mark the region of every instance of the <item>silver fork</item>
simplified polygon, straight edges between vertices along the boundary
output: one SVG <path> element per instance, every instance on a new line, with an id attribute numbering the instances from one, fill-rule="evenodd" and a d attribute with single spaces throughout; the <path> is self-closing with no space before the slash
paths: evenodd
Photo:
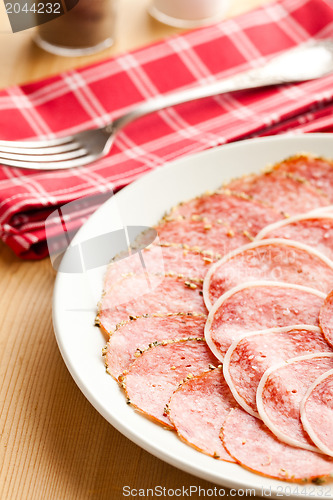
<path id="1" fill-rule="evenodd" d="M 316 79 L 333 71 L 333 41 L 328 39 L 310 43 L 285 52 L 281 55 L 272 59 L 265 65 L 236 75 L 218 82 L 154 98 L 138 106 L 126 114 L 116 119 L 107 126 L 80 132 L 76 134 L 48 140 L 30 141 L 0 141 L 0 163 L 11 166 L 39 170 L 51 170 L 66 169 L 86 165 L 104 156 L 109 152 L 117 132 L 131 122 L 147 114 L 190 101 L 234 91 L 287 83 Z"/>

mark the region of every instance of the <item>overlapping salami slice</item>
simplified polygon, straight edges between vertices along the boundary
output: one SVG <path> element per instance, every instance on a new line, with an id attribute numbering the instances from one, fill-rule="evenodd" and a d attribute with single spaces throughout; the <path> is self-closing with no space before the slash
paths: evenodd
<path id="1" fill-rule="evenodd" d="M 256 282 L 246 282 L 228 291 L 217 300 L 210 311 L 205 328 L 205 337 L 208 344 L 216 356 L 221 360 L 232 343 L 246 333 L 274 327 L 281 327 L 296 324 L 305 324 L 318 326 L 319 312 L 325 298 L 325 294 L 312 288 L 280 282 L 260 281 Z"/>
<path id="2" fill-rule="evenodd" d="M 294 215 L 306 212 L 322 206 L 327 206 L 330 200 L 316 188 L 306 181 L 280 171 L 271 171 L 261 174 L 255 174 L 236 179 L 226 186 L 232 191 L 242 192 L 256 200 L 260 200 L 269 204 L 278 211 L 288 215 Z"/>
<path id="3" fill-rule="evenodd" d="M 169 242 L 184 244 L 192 248 L 203 249 L 208 250 L 221 255 L 224 255 L 233 249 L 245 244 L 251 240 L 250 235 L 245 231 L 237 231 L 229 225 L 220 220 L 212 221 L 206 217 L 194 216 L 191 218 L 178 217 L 169 217 L 165 219 L 155 228 L 158 234 L 161 244 L 171 243 Z"/>
<path id="4" fill-rule="evenodd" d="M 221 427 L 229 411 L 236 406 L 238 406 L 229 389 L 224 380 L 221 368 L 218 368 L 194 377 L 188 380 L 177 389 L 172 396 L 168 405 L 169 411 L 168 415 L 180 438 L 197 449 L 215 458 L 230 462 L 234 462 L 223 446 L 219 436 Z"/>
<path id="5" fill-rule="evenodd" d="M 321 213 L 325 214 L 329 214 L 333 213 L 333 205 L 329 205 L 325 207 L 320 207 L 309 212 L 309 214 L 321 214 Z"/>
<path id="6" fill-rule="evenodd" d="M 302 449 L 293 447 L 279 441 L 260 420 L 250 415 L 241 409 L 232 409 L 227 417 L 221 430 L 221 438 L 226 449 L 235 460 L 241 465 L 253 472 L 273 478 L 291 482 L 315 482 L 320 483 L 330 479 L 333 469 L 333 460 L 325 455 Z"/>
<path id="7" fill-rule="evenodd" d="M 319 318 L 319 322 L 325 337 L 328 343 L 333 347 L 333 290 L 327 296 L 322 307 L 320 311 Z"/>
<path id="8" fill-rule="evenodd" d="M 116 260 L 109 265 L 105 276 L 104 285 L 104 289 L 106 290 L 115 283 L 131 273 L 138 274 L 142 274 L 145 270 L 150 274 L 168 274 L 181 275 L 185 278 L 189 277 L 204 278 L 211 264 L 220 257 L 210 252 L 188 249 L 179 244 L 171 244 L 167 246 L 157 245 L 151 245 L 140 252 L 133 253 L 132 255 L 122 259 Z"/>
<path id="9" fill-rule="evenodd" d="M 150 348 L 142 353 L 129 368 L 122 378 L 124 387 L 129 401 L 135 408 L 167 427 L 173 428 L 167 414 L 167 406 L 173 393 L 184 380 L 218 366 L 218 361 L 211 352 L 203 339 L 189 339 L 175 342 L 167 342 Z"/>
<path id="10" fill-rule="evenodd" d="M 307 214 L 299 216 L 295 216 L 272 224 L 266 227 L 259 233 L 255 239 L 256 241 L 269 238 L 283 238 L 301 242 L 315 248 L 320 251 L 329 258 L 333 260 L 333 214 L 319 213 L 316 215 Z"/>
<path id="11" fill-rule="evenodd" d="M 277 164 L 273 167 L 274 171 L 290 174 L 305 179 L 313 186 L 327 195 L 330 201 L 333 202 L 333 161 L 323 158 L 319 158 L 308 154 L 306 155 L 302 154 L 293 156 Z"/>
<path id="12" fill-rule="evenodd" d="M 187 218 L 202 216 L 215 221 L 220 221 L 240 232 L 246 231 L 250 236 L 254 236 L 264 227 L 282 218 L 282 214 L 273 209 L 268 205 L 251 199 L 246 195 L 238 193 L 233 193 L 223 190 L 204 194 L 196 198 L 180 204 L 172 209 L 170 215 L 171 217 L 180 216 Z"/>
<path id="13" fill-rule="evenodd" d="M 312 440 L 317 446 L 324 453 L 333 457 L 333 373 L 333 369 L 323 374 L 314 382 L 301 402 L 301 420 L 304 428 Z"/>
<path id="14" fill-rule="evenodd" d="M 325 340 L 320 328 L 306 325 L 297 325 L 278 328 L 274 328 L 244 335 L 241 339 L 233 343 L 228 350 L 224 359 L 223 368 L 224 377 L 238 403 L 253 416 L 258 416 L 256 401 L 256 394 L 259 383 L 265 371 L 269 368 L 288 359 L 303 355 L 321 352 L 329 352 L 333 354 L 332 350 Z"/>
<path id="15" fill-rule="evenodd" d="M 130 275 L 119 281 L 109 288 L 100 301 L 96 322 L 101 327 L 103 331 L 109 334 L 115 329 L 118 323 L 126 321 L 132 317 L 141 316 L 145 314 L 179 312 L 193 312 L 206 314 L 207 311 L 203 301 L 201 284 L 171 276 L 141 275 Z"/>
<path id="16" fill-rule="evenodd" d="M 333 476 L 333 270 L 333 161 L 301 154 L 277 164 L 263 174 L 253 174 L 234 180 L 225 187 L 180 204 L 172 209 L 153 230 L 155 241 L 147 231 L 137 238 L 131 256 L 122 255 L 108 266 L 96 322 L 110 339 L 103 353 L 108 371 L 124 388 L 129 404 L 147 417 L 169 429 L 175 429 L 182 440 L 211 457 L 240 464 L 253 472 L 292 482 L 323 481 Z"/>
<path id="17" fill-rule="evenodd" d="M 206 320 L 206 316 L 181 313 L 175 314 L 158 314 L 140 317 L 135 320 L 129 320 L 117 326 L 116 331 L 112 334 L 104 351 L 107 372 L 117 379 L 130 365 L 142 351 L 147 349 L 153 343 L 191 337 L 199 338 L 204 336 L 204 327 Z"/>
<path id="18" fill-rule="evenodd" d="M 315 249 L 301 243 L 277 238 L 259 241 L 244 246 L 233 251 L 211 266 L 205 278 L 203 287 L 205 304 L 209 310 L 219 297 L 232 288 L 248 281 L 257 281 L 261 280 L 278 281 L 308 286 L 327 293 L 331 290 L 333 281 L 333 262 Z"/>
<path id="19" fill-rule="evenodd" d="M 322 353 L 309 355 L 293 358 L 278 365 L 275 365 L 266 371 L 260 381 L 257 392 L 257 407 L 259 415 L 270 430 L 282 441 L 288 444 L 310 450 L 316 451 L 317 449 L 304 431 L 300 417 L 300 404 L 308 389 L 315 379 L 325 372 L 333 368 L 333 353 Z"/>

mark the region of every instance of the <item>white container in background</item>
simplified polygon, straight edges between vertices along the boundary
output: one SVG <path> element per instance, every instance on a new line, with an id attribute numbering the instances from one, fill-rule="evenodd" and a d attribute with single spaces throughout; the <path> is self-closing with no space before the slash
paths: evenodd
<path id="1" fill-rule="evenodd" d="M 153 17 L 159 21 L 172 26 L 184 28 L 189 28 L 199 26 L 206 24 L 213 23 L 223 18 L 229 6 L 229 0 L 153 0 L 149 7 L 149 12 Z"/>

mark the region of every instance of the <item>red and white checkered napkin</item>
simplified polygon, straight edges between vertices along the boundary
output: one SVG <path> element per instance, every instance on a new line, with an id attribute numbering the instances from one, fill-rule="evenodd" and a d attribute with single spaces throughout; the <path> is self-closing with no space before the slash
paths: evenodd
<path id="1" fill-rule="evenodd" d="M 72 70 L 40 82 L 7 89 L 0 92 L 0 138 L 15 139 L 37 137 L 51 137 L 58 133 L 72 133 L 103 124 L 127 111 L 133 106 L 156 95 L 217 80 L 263 63 L 271 56 L 313 38 L 333 38 L 333 3 L 329 0 L 280 0 L 236 18 L 170 38 L 154 45 L 76 70 Z M 106 197 L 108 192 L 117 190 L 145 173 L 178 157 L 251 136 L 279 133 L 292 129 L 300 131 L 333 131 L 333 75 L 316 81 L 225 95 L 185 104 L 156 113 L 131 124 L 119 134 L 109 155 L 91 165 L 67 171 L 51 172 L 24 171 L 8 167 L 0 167 L 0 224 L 1 238 L 22 258 L 40 258 L 47 254 L 45 219 L 55 209 L 78 198 L 93 197 L 86 204 L 82 204 L 66 223 L 68 230 L 75 230 Z M 63 224 L 54 224 L 50 230 L 54 237 L 63 231 Z"/>

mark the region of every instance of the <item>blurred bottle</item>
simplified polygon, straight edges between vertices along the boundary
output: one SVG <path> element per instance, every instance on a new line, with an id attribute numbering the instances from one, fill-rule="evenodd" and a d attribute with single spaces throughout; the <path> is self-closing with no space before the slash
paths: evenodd
<path id="1" fill-rule="evenodd" d="M 183 28 L 189 28 L 211 23 L 215 22 L 223 18 L 229 5 L 229 0 L 153 0 L 149 7 L 149 11 L 152 16 L 159 21 L 172 26 Z"/>
<path id="2" fill-rule="evenodd" d="M 67 9 L 62 15 L 55 17 L 63 6 L 60 1 L 39 0 L 37 14 L 38 26 L 35 41 L 41 48 L 57 55 L 71 56 L 86 55 L 99 51 L 111 46 L 114 41 L 115 22 L 116 12 L 116 0 L 66 0 L 66 5 Z"/>

